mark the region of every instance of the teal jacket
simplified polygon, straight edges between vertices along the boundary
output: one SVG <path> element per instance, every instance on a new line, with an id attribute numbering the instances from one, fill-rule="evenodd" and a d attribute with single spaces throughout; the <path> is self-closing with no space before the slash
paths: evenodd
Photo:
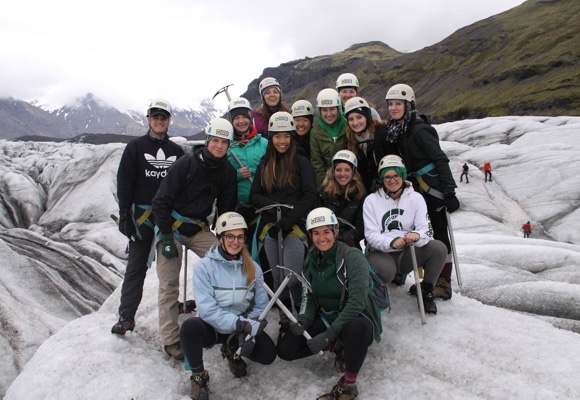
<path id="1" fill-rule="evenodd" d="M 233 140 L 228 151 L 228 158 L 231 164 L 233 165 L 237 172 L 238 204 L 246 207 L 251 206 L 249 198 L 252 184 L 249 179 L 242 177 L 239 171 L 241 166 L 234 160 L 230 152 L 234 152 L 244 166 L 248 166 L 252 176 L 252 179 L 255 175 L 258 164 L 266 152 L 268 140 L 264 138 L 259 133 L 254 136 L 245 144 Z"/>
<path id="2" fill-rule="evenodd" d="M 320 186 L 325 176 L 327 171 L 332 165 L 332 158 L 339 150 L 343 150 L 347 148 L 346 125 L 342 128 L 335 142 L 333 139 L 318 123 L 312 129 L 310 133 L 310 159 L 315 171 L 317 187 Z"/>
<path id="3" fill-rule="evenodd" d="M 349 246 L 337 240 L 333 247 L 322 255 L 322 259 L 318 261 L 317 256 L 318 250 L 313 246 L 308 253 L 304 266 L 303 274 L 306 280 L 310 283 L 312 291 L 308 291 L 302 302 L 300 314 L 298 319 L 311 324 L 319 313 L 330 325 L 331 332 L 338 337 L 344 324 L 357 316 L 362 315 L 369 319 L 373 325 L 373 336 L 375 341 L 379 343 L 382 330 L 380 310 L 372 294 L 370 286 L 370 278 L 367 259 L 361 251 L 353 248 L 348 251 L 345 262 L 340 255 L 340 247 Z M 343 303 L 343 309 L 339 311 L 342 288 L 346 281 L 345 299 Z"/>

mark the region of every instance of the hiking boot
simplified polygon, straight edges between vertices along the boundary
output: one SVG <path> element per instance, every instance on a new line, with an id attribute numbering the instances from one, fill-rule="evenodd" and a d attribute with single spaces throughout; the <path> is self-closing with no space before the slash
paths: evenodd
<path id="1" fill-rule="evenodd" d="M 124 335 L 128 331 L 133 331 L 135 327 L 135 323 L 134 318 L 128 318 L 120 317 L 117 323 L 112 327 L 111 332 L 111 333 L 120 335 Z"/>
<path id="2" fill-rule="evenodd" d="M 439 298 L 444 300 L 448 300 L 451 299 L 452 295 L 452 290 L 451 285 L 445 278 L 439 277 L 437 281 L 436 285 L 433 291 L 433 295 L 435 298 Z"/>
<path id="3" fill-rule="evenodd" d="M 178 360 L 184 360 L 184 356 L 182 351 L 181 350 L 180 343 L 179 341 L 171 345 L 167 346 L 164 347 L 165 352 L 172 357 Z"/>
<path id="4" fill-rule="evenodd" d="M 437 312 L 437 310 L 433 294 L 432 292 L 433 286 L 432 284 L 425 282 L 421 285 L 424 310 L 426 314 L 431 314 L 435 315 Z"/>
<path id="5" fill-rule="evenodd" d="M 402 273 L 398 272 L 397 272 L 394 279 L 393 279 L 391 283 L 393 283 L 397 286 L 401 286 L 404 285 L 405 281 L 406 281 L 407 275 L 403 275 Z"/>
<path id="6" fill-rule="evenodd" d="M 327 393 L 317 398 L 317 400 L 346 400 L 355 399 L 358 395 L 358 389 L 356 383 L 346 384 L 341 384 L 340 382 L 336 385 L 335 385 L 330 393 Z"/>
<path id="7" fill-rule="evenodd" d="M 416 284 L 413 284 L 409 289 L 408 293 L 411 295 L 415 295 L 416 297 L 417 291 Z"/>
<path id="8" fill-rule="evenodd" d="M 247 370 L 247 365 L 241 357 L 236 359 L 230 347 L 223 343 L 220 349 L 223 358 L 228 359 L 228 366 L 234 377 L 238 378 L 246 376 Z"/>
<path id="9" fill-rule="evenodd" d="M 192 372 L 190 379 L 191 383 L 190 384 L 191 386 L 190 397 L 195 400 L 209 400 L 209 375 L 207 370 L 205 370 L 201 372 Z"/>

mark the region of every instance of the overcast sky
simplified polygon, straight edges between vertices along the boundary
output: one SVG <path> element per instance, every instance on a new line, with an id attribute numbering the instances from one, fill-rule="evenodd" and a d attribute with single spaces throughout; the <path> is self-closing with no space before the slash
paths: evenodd
<path id="1" fill-rule="evenodd" d="M 195 107 L 203 98 L 211 98 L 220 87 L 233 83 L 230 94 L 237 96 L 246 91 L 247 85 L 267 67 L 275 67 L 286 61 L 338 52 L 353 44 L 379 40 L 402 52 L 415 51 L 440 41 L 458 29 L 521 4 L 523 0 L 411 0 L 395 2 L 390 0 L 325 1 L 295 0 L 291 2 L 216 0 L 102 0 L 89 2 L 74 0 L 21 0 L 4 3 L 0 19 L 0 97 L 10 96 L 25 100 L 38 100 L 52 107 L 59 107 L 90 91 L 106 102 L 120 109 L 145 109 L 150 98 L 164 97 L 177 107 Z M 216 105 L 223 108 L 228 103 L 222 94 Z"/>

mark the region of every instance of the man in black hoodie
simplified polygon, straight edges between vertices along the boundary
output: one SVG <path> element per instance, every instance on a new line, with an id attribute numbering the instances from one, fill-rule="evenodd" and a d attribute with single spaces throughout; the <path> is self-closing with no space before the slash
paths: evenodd
<path id="1" fill-rule="evenodd" d="M 219 216 L 225 212 L 235 210 L 237 203 L 237 180 L 236 171 L 227 158 L 227 151 L 233 136 L 233 128 L 229 121 L 221 118 L 212 120 L 206 131 L 206 146 L 178 160 L 168 172 L 153 200 L 153 210 L 160 232 L 160 239 L 157 245 L 157 272 L 159 280 L 159 314 L 160 334 L 166 353 L 179 360 L 184 359 L 179 340 L 180 331 L 178 320 L 179 275 L 181 267 L 182 245 L 186 246 L 200 257 L 204 257 L 206 253 L 216 241 L 214 234 L 209 231 L 208 218 L 212 213 L 215 200 Z"/>
<path id="2" fill-rule="evenodd" d="M 148 266 L 148 260 L 154 236 L 155 219 L 151 212 L 151 202 L 169 168 L 184 152 L 180 146 L 170 140 L 167 133 L 171 118 L 172 109 L 170 103 L 163 99 L 157 99 L 151 102 L 147 110 L 147 120 L 149 124 L 149 131 L 144 135 L 128 143 L 121 158 L 117 175 L 117 194 L 119 205 L 119 230 L 129 238 L 128 259 L 121 291 L 121 300 L 119 310 L 119 321 L 112 327 L 112 333 L 124 335 L 127 330 L 133 331 L 135 325 L 134 317 L 143 295 L 143 286 Z"/>

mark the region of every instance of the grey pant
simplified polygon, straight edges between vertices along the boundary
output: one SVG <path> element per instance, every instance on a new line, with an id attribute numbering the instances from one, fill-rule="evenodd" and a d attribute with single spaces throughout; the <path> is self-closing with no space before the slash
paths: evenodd
<path id="1" fill-rule="evenodd" d="M 379 251 L 371 251 L 367 256 L 370 265 L 376 270 L 378 275 L 384 282 L 389 283 L 393 280 L 397 272 L 397 263 L 400 262 L 399 268 L 401 273 L 405 275 L 413 271 L 413 267 L 411 253 L 409 248 L 405 248 L 404 253 L 400 251 L 384 253 Z M 424 271 L 424 281 L 430 283 L 434 286 L 444 266 L 447 255 L 447 247 L 440 240 L 433 240 L 423 247 L 415 247 L 415 250 L 418 267 L 422 266 Z"/>
<path id="2" fill-rule="evenodd" d="M 304 262 L 306 247 L 299 237 L 295 236 L 291 236 L 283 239 L 283 262 L 282 266 L 291 270 L 296 273 L 301 274 Z M 264 249 L 273 274 L 274 292 L 278 289 L 282 281 L 290 272 L 283 270 L 283 278 L 281 275 L 281 269 L 276 267 L 279 263 L 279 252 L 277 239 L 269 238 L 264 239 Z M 287 300 L 291 296 L 295 304 L 299 307 L 302 295 L 302 287 L 299 280 L 293 276 L 288 283 L 287 287 L 280 296 L 280 300 Z"/>

